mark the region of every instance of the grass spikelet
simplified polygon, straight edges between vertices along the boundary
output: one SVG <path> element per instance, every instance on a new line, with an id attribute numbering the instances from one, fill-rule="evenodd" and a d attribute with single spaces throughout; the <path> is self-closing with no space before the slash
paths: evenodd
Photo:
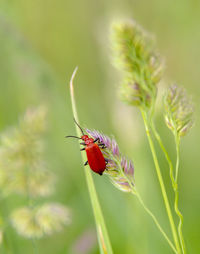
<path id="1" fill-rule="evenodd" d="M 112 139 L 105 135 L 95 130 L 93 131 L 86 129 L 87 133 L 95 139 L 99 137 L 99 141 L 105 145 L 105 148 L 101 150 L 104 156 L 104 157 L 107 161 L 108 162 L 104 174 L 108 175 L 111 181 L 114 185 L 114 186 L 123 191 L 127 192 L 131 192 L 133 191 L 134 181 L 134 168 L 133 164 L 131 160 L 129 160 L 120 153 L 118 145 L 114 138 L 112 138 Z"/>
<path id="2" fill-rule="evenodd" d="M 26 195 L 29 193 L 29 195 L 34 197 L 39 196 L 46 196 L 52 193 L 54 182 L 54 177 L 52 173 L 47 170 L 47 166 L 43 159 L 43 134 L 46 128 L 46 109 L 43 107 L 39 107 L 35 109 L 28 109 L 25 114 L 20 120 L 18 127 L 11 128 L 1 135 L 0 158 L 0 185 L 4 196 L 15 193 Z"/>
<path id="3" fill-rule="evenodd" d="M 171 129 L 174 134 L 176 135 L 176 134 L 180 136 L 185 136 L 194 124 L 194 112 L 193 105 L 190 98 L 189 98 L 184 89 L 176 85 L 172 85 L 168 90 L 165 96 L 164 102 L 165 108 L 165 121 L 169 129 Z"/>
<path id="4" fill-rule="evenodd" d="M 36 207 L 33 209 L 29 207 L 24 207 L 16 209 L 11 215 L 11 220 L 12 224 L 18 233 L 19 234 L 26 238 L 41 238 L 45 236 L 50 235 L 54 233 L 62 230 L 64 226 L 70 223 L 70 216 L 68 208 L 62 205 L 55 203 L 47 203 L 43 205 Z"/>
<path id="5" fill-rule="evenodd" d="M 160 80 L 162 76 L 163 68 L 163 61 L 155 49 L 154 42 L 151 36 L 144 31 L 140 26 L 133 21 L 129 21 L 127 22 L 117 23 L 113 25 L 112 41 L 114 58 L 114 62 L 116 66 L 123 74 L 123 80 L 121 88 L 121 96 L 122 100 L 131 105 L 138 106 L 145 108 L 149 108 L 156 96 L 156 85 Z"/>

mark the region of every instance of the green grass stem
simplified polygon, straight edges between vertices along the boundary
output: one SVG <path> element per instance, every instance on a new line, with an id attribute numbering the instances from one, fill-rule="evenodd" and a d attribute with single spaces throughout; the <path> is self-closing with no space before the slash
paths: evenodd
<path id="1" fill-rule="evenodd" d="M 179 157 L 180 151 L 179 152 L 180 142 L 180 138 L 175 134 L 176 151 L 177 155 L 176 165 L 175 178 L 174 175 L 173 164 L 165 147 L 160 136 L 157 131 L 153 122 L 151 124 L 151 128 L 154 134 L 154 135 L 158 142 L 162 150 L 169 165 L 171 182 L 172 182 L 172 186 L 175 194 L 174 207 L 174 209 L 179 218 L 178 233 L 182 251 L 183 254 L 186 254 L 186 249 L 183 235 L 182 231 L 183 221 L 183 216 L 178 206 L 179 197 L 178 184 L 178 177 L 179 161 L 180 161 Z"/>
<path id="2" fill-rule="evenodd" d="M 176 187 L 174 191 L 175 191 L 175 196 L 174 207 L 175 211 L 179 218 L 178 231 L 180 241 L 183 254 L 186 254 L 186 249 L 183 234 L 182 230 L 183 222 L 183 216 L 180 210 L 179 209 L 178 204 L 179 198 L 178 181 L 178 174 L 180 158 L 180 137 L 177 135 L 175 135 L 176 151 L 177 158 L 176 160 L 176 164 L 175 179 Z"/>
<path id="3" fill-rule="evenodd" d="M 181 254 L 181 250 L 178 237 L 177 232 L 172 214 L 168 198 L 165 187 L 163 179 L 160 168 L 157 157 L 153 142 L 151 137 L 147 115 L 145 111 L 141 109 L 141 113 L 143 118 L 144 123 L 147 136 L 152 154 L 155 166 L 156 171 L 160 185 L 162 194 L 164 201 L 168 217 L 172 233 L 174 241 L 176 248 L 178 254 Z"/>
<path id="4" fill-rule="evenodd" d="M 168 243 L 174 252 L 175 253 L 177 254 L 178 253 L 174 245 L 169 238 L 163 229 L 155 216 L 151 211 L 145 204 L 138 191 L 136 191 L 136 195 L 140 203 L 143 207 L 145 210 L 150 216 L 153 220 L 155 224 Z"/>
<path id="5" fill-rule="evenodd" d="M 159 144 L 162 150 L 169 165 L 170 175 L 171 180 L 173 189 L 177 188 L 176 187 L 176 185 L 174 175 L 174 171 L 173 164 L 165 147 L 160 136 L 155 127 L 154 122 L 151 122 L 151 128 L 155 137 Z"/>
<path id="6" fill-rule="evenodd" d="M 85 168 L 85 172 L 86 180 L 92 205 L 94 215 L 96 224 L 97 233 L 100 250 L 100 254 L 113 254 L 112 248 L 108 234 L 103 215 L 99 202 L 95 187 L 91 173 L 91 172 L 88 166 L 86 167 Z M 72 109 L 74 117 L 78 123 L 78 116 L 76 108 L 76 104 L 75 100 L 74 95 L 73 81 L 78 68 L 76 66 L 76 68 L 73 73 L 70 82 L 70 93 L 71 97 Z M 83 163 L 87 160 L 86 155 L 85 153 L 81 153 L 82 157 Z M 81 136 L 81 133 L 78 127 L 76 125 L 76 131 L 78 136 Z"/>

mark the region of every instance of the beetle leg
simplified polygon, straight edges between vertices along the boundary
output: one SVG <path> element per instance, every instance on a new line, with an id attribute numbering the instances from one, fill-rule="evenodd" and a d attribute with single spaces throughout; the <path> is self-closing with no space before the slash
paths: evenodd
<path id="1" fill-rule="evenodd" d="M 88 161 L 86 161 L 84 165 L 84 166 L 88 165 Z"/>
<path id="2" fill-rule="evenodd" d="M 104 146 L 100 148 L 104 149 L 106 147 L 105 144 L 100 142 L 100 140 L 101 139 L 97 138 L 92 142 L 96 143 L 98 140 L 100 143 L 99 142 L 98 146 Z"/>
<path id="3" fill-rule="evenodd" d="M 106 148 L 105 144 L 101 143 L 97 145 L 99 146 L 99 147 L 103 149 Z"/>
<path id="4" fill-rule="evenodd" d="M 84 149 L 86 148 L 82 148 L 82 149 L 79 150 L 81 151 L 86 150 Z"/>
<path id="5" fill-rule="evenodd" d="M 109 160 L 105 158 L 104 158 L 107 166 L 107 163 L 108 165 Z"/>
<path id="6" fill-rule="evenodd" d="M 101 142 L 102 143 L 97 144 L 100 145 L 105 145 L 105 144 Z"/>

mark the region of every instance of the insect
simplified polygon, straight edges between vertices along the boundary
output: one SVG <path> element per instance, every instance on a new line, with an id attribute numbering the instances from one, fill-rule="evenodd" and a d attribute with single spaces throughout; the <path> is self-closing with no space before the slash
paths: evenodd
<path id="1" fill-rule="evenodd" d="M 82 135 L 81 137 L 73 136 L 66 136 L 66 138 L 72 137 L 73 138 L 82 139 L 80 140 L 84 141 L 79 144 L 86 146 L 80 150 L 82 151 L 86 150 L 87 159 L 86 163 L 83 165 L 85 166 L 89 164 L 91 170 L 100 175 L 102 175 L 105 169 L 106 169 L 106 165 L 108 162 L 108 160 L 104 158 L 104 157 L 100 148 L 104 149 L 105 147 L 106 149 L 105 144 L 101 143 L 100 142 L 99 138 L 95 139 L 91 138 L 87 135 L 84 134 L 83 130 L 80 126 L 76 121 L 74 118 L 74 120 L 76 125 L 78 126 L 82 133 Z M 99 141 L 99 143 L 98 144 L 95 142 Z"/>

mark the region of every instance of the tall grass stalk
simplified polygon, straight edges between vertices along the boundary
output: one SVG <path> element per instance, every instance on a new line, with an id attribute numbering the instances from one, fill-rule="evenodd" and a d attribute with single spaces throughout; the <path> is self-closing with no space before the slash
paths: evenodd
<path id="1" fill-rule="evenodd" d="M 142 109 L 141 108 L 141 112 L 143 119 L 147 136 L 152 154 L 156 170 L 156 171 L 160 185 L 162 194 L 164 201 L 168 217 L 172 233 L 174 241 L 177 251 L 178 254 L 182 254 L 179 241 L 177 231 L 172 214 L 168 198 L 165 187 L 161 172 L 157 157 L 153 142 L 151 137 L 150 130 L 150 124 L 148 121 L 146 112 Z"/>
<path id="2" fill-rule="evenodd" d="M 145 210 L 150 216 L 153 220 L 155 224 L 168 243 L 172 249 L 176 254 L 178 254 L 178 253 L 175 247 L 174 246 L 174 245 L 168 237 L 165 232 L 162 228 L 160 224 L 155 216 L 151 211 L 145 204 L 138 191 L 136 191 L 136 195 L 140 203 L 143 207 Z"/>
<path id="3" fill-rule="evenodd" d="M 104 219 L 102 212 L 97 195 L 93 180 L 89 167 L 85 167 L 85 174 L 88 188 L 91 201 L 94 215 L 96 224 L 96 227 L 99 245 L 101 254 L 113 254 L 112 248 L 108 234 Z M 70 82 L 70 91 L 72 107 L 73 114 L 76 120 L 77 122 L 78 120 L 78 116 L 76 108 L 76 104 L 75 100 L 74 95 L 73 81 L 78 68 L 76 67 L 72 75 Z M 82 152 L 82 157 L 83 165 L 86 160 L 86 154 Z M 75 124 L 77 135 L 81 137 L 81 134 L 79 129 Z"/>
<path id="4" fill-rule="evenodd" d="M 175 136 L 176 150 L 177 155 L 176 164 L 175 179 L 176 187 L 174 191 L 175 193 L 175 198 L 174 205 L 175 211 L 179 218 L 178 230 L 181 246 L 183 254 L 186 254 L 186 249 L 183 234 L 182 230 L 183 220 L 183 216 L 180 210 L 179 211 L 178 203 L 179 199 L 178 182 L 178 173 L 180 157 L 180 137 L 177 135 Z"/>
<path id="5" fill-rule="evenodd" d="M 185 243 L 182 230 L 183 222 L 183 216 L 180 210 L 179 209 L 178 203 L 179 199 L 178 182 L 178 173 L 180 157 L 180 137 L 177 135 L 175 135 L 176 152 L 177 156 L 176 163 L 175 177 L 174 178 L 174 173 L 173 164 L 165 147 L 160 136 L 155 127 L 154 123 L 152 121 L 151 126 L 151 128 L 153 132 L 155 137 L 157 140 L 162 150 L 169 165 L 171 181 L 175 196 L 174 205 L 174 209 L 176 213 L 179 218 L 178 233 L 182 251 L 183 254 L 186 254 L 186 250 Z"/>
<path id="6" fill-rule="evenodd" d="M 155 127 L 155 125 L 153 121 L 151 123 L 151 130 L 152 130 L 154 135 L 160 146 L 164 154 L 169 166 L 170 176 L 173 188 L 174 190 L 176 186 L 176 185 L 174 177 L 174 169 L 173 164 L 166 149 L 158 132 Z"/>

